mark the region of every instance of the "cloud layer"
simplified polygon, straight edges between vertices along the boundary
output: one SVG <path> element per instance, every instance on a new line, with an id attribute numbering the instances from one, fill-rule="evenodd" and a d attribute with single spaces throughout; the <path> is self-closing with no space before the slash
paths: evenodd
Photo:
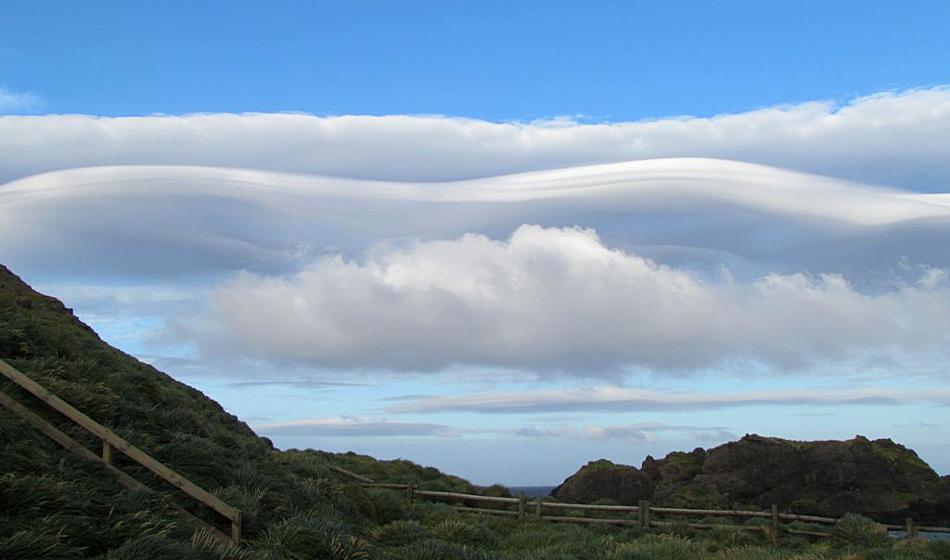
<path id="1" fill-rule="evenodd" d="M 716 427 L 670 425 L 662 423 L 652 423 L 616 424 L 603 426 L 589 425 L 578 427 L 570 425 L 562 425 L 551 427 L 530 427 L 520 429 L 516 432 L 519 436 L 533 438 L 575 439 L 584 441 L 615 440 L 637 443 L 659 442 L 659 435 L 665 432 L 688 432 L 693 438 L 703 441 L 725 441 L 736 437 L 728 428 Z"/>
<path id="2" fill-rule="evenodd" d="M 914 190 L 943 191 L 950 182 L 950 160 L 945 138 L 950 137 L 950 90 L 942 87 L 860 97 L 846 103 L 816 102 L 767 108 L 744 113 L 707 118 L 679 117 L 640 122 L 580 124 L 564 120 L 534 123 L 499 123 L 439 116 L 353 116 L 321 117 L 303 114 L 204 114 L 180 116 L 98 117 L 80 115 L 16 116 L 0 117 L 0 182 L 47 171 L 85 166 L 136 164 L 222 166 L 400 181 L 443 181 L 590 164 L 659 158 L 693 156 L 740 160 Z M 19 103 L 23 97 L 5 93 L 0 99 Z"/>
<path id="3" fill-rule="evenodd" d="M 273 436 L 288 436 L 312 438 L 317 437 L 448 437 L 458 435 L 453 429 L 444 425 L 431 423 L 390 421 L 382 419 L 374 419 L 351 417 L 329 417 L 260 424 L 253 427 L 260 433 Z"/>
<path id="4" fill-rule="evenodd" d="M 215 291 L 207 322 L 193 332 L 212 353 L 272 359 L 346 369 L 441 370 L 458 364 L 601 376 L 635 366 L 657 370 L 686 370 L 752 363 L 788 369 L 879 354 L 936 352 L 946 345 L 950 328 L 950 283 L 942 270 L 929 270 L 918 282 L 873 294 L 861 293 L 840 276 L 770 275 L 745 284 L 729 278 L 707 282 L 696 275 L 605 246 L 593 230 L 522 226 L 503 242 L 473 234 L 446 241 L 419 242 L 406 249 L 378 249 L 360 263 L 329 255 L 299 273 L 284 277 L 240 276 Z"/>
<path id="5" fill-rule="evenodd" d="M 452 183 L 389 183 L 245 170 L 196 167 L 115 167 L 78 169 L 33 176 L 0 187 L 0 253 L 8 264 L 22 270 L 70 271 L 75 277 L 89 274 L 151 282 L 160 277 L 212 278 L 239 270 L 272 273 L 289 273 L 331 251 L 352 257 L 379 243 L 403 244 L 408 240 L 449 238 L 476 231 L 499 239 L 526 222 L 548 227 L 593 226 L 609 244 L 667 263 L 712 270 L 725 265 L 736 275 L 807 271 L 841 273 L 871 281 L 905 261 L 950 268 L 950 197 L 877 189 L 843 181 L 744 163 L 704 159 L 664 159 L 546 171 Z"/>
<path id="6" fill-rule="evenodd" d="M 491 392 L 444 396 L 420 397 L 391 406 L 388 411 L 394 413 L 472 412 L 490 414 L 525 413 L 602 412 L 685 411 L 757 406 L 896 405 L 921 403 L 950 407 L 950 391 L 943 389 L 905 391 L 874 388 L 857 388 L 844 390 L 814 389 L 777 390 L 738 393 L 688 392 L 666 392 L 610 386 L 573 389 L 512 392 Z"/>

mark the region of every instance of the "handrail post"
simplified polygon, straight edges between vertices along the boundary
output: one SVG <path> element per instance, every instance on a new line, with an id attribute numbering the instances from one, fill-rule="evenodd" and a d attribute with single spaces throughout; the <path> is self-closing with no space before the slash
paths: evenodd
<path id="1" fill-rule="evenodd" d="M 239 545 L 241 541 L 242 535 L 242 515 L 240 511 L 237 511 L 231 520 L 231 540 L 235 545 Z"/>
<path id="2" fill-rule="evenodd" d="M 518 514 L 519 518 L 523 518 L 525 515 L 526 503 L 527 499 L 524 491 L 521 491 L 519 495 Z"/>
<path id="3" fill-rule="evenodd" d="M 642 500 L 639 502 L 640 524 L 641 528 L 649 529 L 651 523 L 650 516 L 650 502 L 647 500 Z"/>
<path id="4" fill-rule="evenodd" d="M 773 546 L 777 546 L 778 542 L 779 520 L 778 512 L 778 508 L 777 504 L 771 504 L 771 539 Z"/>
<path id="5" fill-rule="evenodd" d="M 407 495 L 407 500 L 409 504 L 413 504 L 414 500 L 415 489 L 415 485 L 413 483 L 409 483 L 407 486 L 406 497 Z"/>
<path id="6" fill-rule="evenodd" d="M 906 520 L 906 531 L 908 539 L 914 538 L 918 536 L 918 531 L 917 527 L 912 518 L 908 517 Z"/>
<path id="7" fill-rule="evenodd" d="M 543 498 L 539 495 L 536 501 L 536 516 L 540 519 L 542 516 L 542 504 Z"/>
<path id="8" fill-rule="evenodd" d="M 111 466 L 113 463 L 112 445 L 108 441 L 102 440 L 102 459 L 105 464 Z"/>

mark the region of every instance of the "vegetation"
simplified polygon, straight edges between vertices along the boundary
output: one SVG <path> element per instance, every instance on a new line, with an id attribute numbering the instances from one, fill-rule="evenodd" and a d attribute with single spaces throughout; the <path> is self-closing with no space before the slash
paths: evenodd
<path id="1" fill-rule="evenodd" d="M 37 294 L 0 266 L 0 357 L 149 453 L 244 512 L 245 540 L 239 548 L 189 524 L 175 509 L 179 506 L 224 529 L 219 517 L 116 454 L 117 465 L 157 491 L 129 490 L 117 484 L 101 467 L 77 458 L 0 408 L 0 558 L 7 560 L 97 559 L 102 560 L 360 560 L 433 560 L 596 559 L 601 560 L 752 559 L 812 560 L 829 559 L 950 559 L 947 543 L 901 542 L 889 538 L 863 518 L 846 518 L 831 538 L 819 544 L 788 536 L 777 550 L 758 532 L 670 530 L 671 534 L 649 534 L 638 529 L 561 525 L 526 519 L 482 517 L 459 513 L 442 503 L 408 503 L 403 492 L 369 489 L 344 482 L 328 468 L 337 465 L 383 481 L 412 483 L 422 488 L 468 492 L 505 493 L 501 488 L 478 489 L 465 481 L 407 461 L 378 461 L 367 456 L 296 450 L 280 451 L 201 393 L 106 345 L 56 300 Z M 99 443 L 9 383 L 1 382 L 0 388 L 93 450 Z"/>

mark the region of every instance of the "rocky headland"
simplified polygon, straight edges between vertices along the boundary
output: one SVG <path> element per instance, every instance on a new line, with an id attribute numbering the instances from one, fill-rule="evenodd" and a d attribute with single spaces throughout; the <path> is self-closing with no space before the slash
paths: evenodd
<path id="1" fill-rule="evenodd" d="M 846 441 L 794 441 L 756 435 L 747 435 L 739 440 L 709 449 L 697 448 L 690 452 L 673 452 L 660 460 L 648 455 L 639 468 L 602 459 L 590 462 L 552 491 L 552 495 L 564 501 L 588 503 L 602 501 L 634 506 L 642 499 L 662 506 L 708 509 L 742 508 L 751 507 L 766 509 L 773 505 L 798 513 L 838 516 L 848 513 L 859 513 L 881 521 L 899 523 L 909 516 L 922 523 L 950 524 L 950 477 L 941 477 L 912 450 L 888 439 L 869 440 L 861 435 Z"/>

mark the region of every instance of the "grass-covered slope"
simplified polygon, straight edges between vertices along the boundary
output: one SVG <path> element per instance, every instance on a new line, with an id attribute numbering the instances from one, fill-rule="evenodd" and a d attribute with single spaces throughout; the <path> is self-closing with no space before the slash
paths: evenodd
<path id="1" fill-rule="evenodd" d="M 122 437 L 244 512 L 246 538 L 253 542 L 277 538 L 272 532 L 304 514 L 308 524 L 319 523 L 323 537 L 340 545 L 379 522 L 403 515 L 398 503 L 392 505 L 390 497 L 344 484 L 326 466 L 335 464 L 405 482 L 412 482 L 441 489 L 471 490 L 469 483 L 405 461 L 382 462 L 352 454 L 277 451 L 271 444 L 202 393 L 107 345 L 57 300 L 37 293 L 4 267 L 0 266 L 0 357 Z M 187 549 L 194 530 L 161 501 L 167 498 L 226 530 L 223 519 L 119 455 L 115 461 L 123 469 L 168 497 L 126 490 L 101 469 L 73 455 L 0 408 L 0 558 L 92 558 L 155 535 Z M 0 388 L 96 452 L 100 443 L 4 378 Z M 184 557 L 181 549 L 168 557 Z M 323 546 L 312 543 L 315 555 Z"/>
<path id="2" fill-rule="evenodd" d="M 245 513 L 245 540 L 240 548 L 228 546 L 195 529 L 170 506 L 171 502 L 226 530 L 220 517 L 119 456 L 115 463 L 159 492 L 126 490 L 95 464 L 79 459 L 0 408 L 0 560 L 58 560 L 90 558 L 114 560 L 231 560 L 378 559 L 382 560 L 519 559 L 663 560 L 692 559 L 909 559 L 932 560 L 950 558 L 947 546 L 921 543 L 894 544 L 861 519 L 837 529 L 837 540 L 817 545 L 789 538 L 783 550 L 771 550 L 761 535 L 736 532 L 690 534 L 684 528 L 675 535 L 645 535 L 633 530 L 544 523 L 534 519 L 480 518 L 454 512 L 444 504 L 408 503 L 401 492 L 370 490 L 344 482 L 327 467 L 335 464 L 385 482 L 413 482 L 426 489 L 497 492 L 497 488 L 476 489 L 464 480 L 404 461 L 379 461 L 362 455 L 276 449 L 209 398 L 104 343 L 57 300 L 38 294 L 0 265 L 0 357 L 104 425 Z M 95 451 L 100 444 L 7 381 L 0 388 Z"/>

